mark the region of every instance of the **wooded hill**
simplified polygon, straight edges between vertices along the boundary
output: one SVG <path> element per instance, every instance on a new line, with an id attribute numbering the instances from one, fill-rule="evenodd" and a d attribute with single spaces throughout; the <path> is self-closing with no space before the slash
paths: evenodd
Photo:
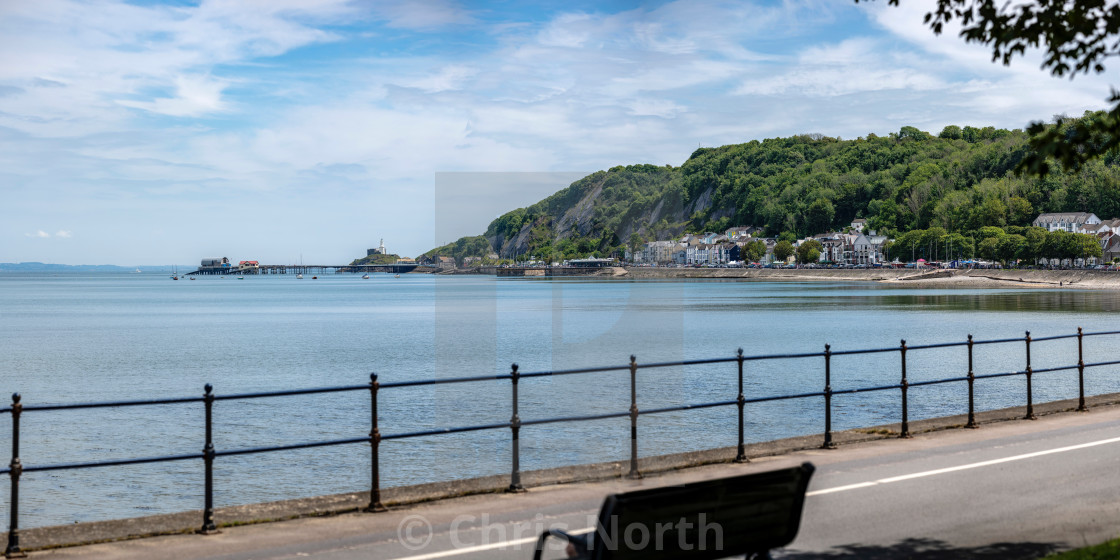
<path id="1" fill-rule="evenodd" d="M 913 230 L 936 228 L 973 237 L 985 226 L 1026 226 L 1042 212 L 1092 212 L 1103 218 L 1120 217 L 1120 158 L 1114 152 L 1071 173 L 1055 167 L 1044 177 L 1015 174 L 1016 165 L 1029 153 L 1027 133 L 1017 130 L 948 126 L 935 135 L 907 126 L 897 133 L 846 140 L 818 135 L 802 135 L 696 150 L 680 167 L 645 165 L 620 166 L 592 174 L 530 207 L 513 210 L 492 221 L 483 236 L 467 237 L 429 252 L 459 258 L 497 253 L 504 258 L 531 254 L 559 258 L 620 255 L 624 246 L 674 237 L 686 232 L 722 231 L 731 226 L 760 226 L 771 236 L 790 231 L 800 237 L 841 229 L 855 218 L 866 218 L 871 229 L 893 236 Z M 1104 113 L 1086 113 L 1081 119 L 1098 119 Z"/>

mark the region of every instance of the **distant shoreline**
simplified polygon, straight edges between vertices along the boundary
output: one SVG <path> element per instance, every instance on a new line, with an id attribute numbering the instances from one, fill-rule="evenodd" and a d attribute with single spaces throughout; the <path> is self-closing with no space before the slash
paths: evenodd
<path id="1" fill-rule="evenodd" d="M 1095 289 L 1120 290 L 1120 271 L 1090 270 L 1026 270 L 974 269 L 970 270 L 858 269 L 753 269 L 616 267 L 610 277 L 636 279 L 651 278 L 706 278 L 752 281 L 791 282 L 873 282 L 923 288 L 962 288 Z"/>

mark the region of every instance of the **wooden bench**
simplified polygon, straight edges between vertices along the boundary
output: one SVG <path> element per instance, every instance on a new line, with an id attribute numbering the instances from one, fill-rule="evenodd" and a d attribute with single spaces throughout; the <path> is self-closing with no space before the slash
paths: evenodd
<path id="1" fill-rule="evenodd" d="M 790 544 L 798 532 L 806 490 L 815 466 L 807 462 L 797 467 L 610 495 L 605 500 L 598 518 L 596 530 L 585 535 L 574 535 L 555 529 L 543 532 L 537 541 L 534 560 L 540 560 L 547 538 L 552 537 L 568 541 L 575 550 L 577 558 L 595 560 L 714 559 L 745 555 L 749 558 L 769 558 L 769 550 Z"/>

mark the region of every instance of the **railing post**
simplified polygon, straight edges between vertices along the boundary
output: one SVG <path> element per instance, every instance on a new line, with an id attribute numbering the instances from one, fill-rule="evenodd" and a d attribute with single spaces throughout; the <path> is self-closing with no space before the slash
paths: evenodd
<path id="1" fill-rule="evenodd" d="M 15 392 L 12 396 L 11 412 L 12 416 L 12 451 L 10 465 L 11 488 L 10 493 L 10 527 L 8 535 L 8 541 L 5 556 L 9 558 L 23 558 L 27 555 L 21 550 L 19 542 L 18 512 L 19 494 L 19 480 L 23 470 L 20 458 L 19 443 L 20 427 L 20 418 L 22 411 L 21 396 Z"/>
<path id="2" fill-rule="evenodd" d="M 836 444 L 832 441 L 831 422 L 831 405 L 832 393 L 830 371 L 831 352 L 829 344 L 825 344 L 825 388 L 824 392 L 825 400 L 825 426 L 824 441 L 821 447 L 823 449 L 836 449 Z"/>
<path id="3" fill-rule="evenodd" d="M 637 430 L 637 420 L 639 413 L 636 401 L 636 378 L 637 370 L 636 357 L 631 354 L 630 359 L 631 402 L 630 410 L 631 428 L 631 446 L 630 471 L 627 476 L 628 478 L 637 479 L 642 477 L 638 467 L 637 459 L 638 455 Z"/>
<path id="4" fill-rule="evenodd" d="M 519 461 L 519 432 L 521 425 L 521 421 L 518 414 L 518 385 L 520 374 L 518 370 L 518 364 L 514 363 L 511 367 L 512 397 L 512 416 L 510 421 L 510 425 L 512 436 L 512 462 L 511 483 L 506 492 L 525 492 L 525 488 L 521 485 L 521 477 Z"/>
<path id="5" fill-rule="evenodd" d="M 1078 353 L 1079 397 L 1079 405 L 1077 410 L 1081 412 L 1087 412 L 1088 409 L 1085 403 L 1084 382 L 1084 371 L 1083 348 L 1083 332 L 1081 327 L 1078 327 Z"/>
<path id="6" fill-rule="evenodd" d="M 205 422 L 205 446 L 203 452 L 203 456 L 205 468 L 205 501 L 203 525 L 198 532 L 202 534 L 215 534 L 219 532 L 214 521 L 213 490 L 213 464 L 215 457 L 215 450 L 212 437 L 212 408 L 215 397 L 212 392 L 212 384 L 206 384 L 204 388 Z"/>
<path id="7" fill-rule="evenodd" d="M 900 438 L 910 438 L 908 419 L 908 403 L 907 399 L 908 387 L 906 360 L 907 345 L 905 340 L 901 340 L 900 352 L 901 358 L 901 372 L 902 376 L 900 385 L 901 391 L 902 416 L 900 432 Z"/>
<path id="8" fill-rule="evenodd" d="M 378 395 L 380 386 L 377 373 L 370 373 L 371 412 L 371 430 L 370 434 L 371 454 L 371 483 L 370 502 L 366 508 L 366 512 L 384 512 L 388 509 L 382 504 L 381 497 L 379 471 L 379 447 L 381 440 L 378 417 Z"/>
<path id="9" fill-rule="evenodd" d="M 974 409 L 974 386 L 975 378 L 973 364 L 973 348 L 974 346 L 973 335 L 969 334 L 967 343 L 968 347 L 968 421 L 965 427 L 975 429 L 979 427 L 975 420 Z"/>
<path id="10" fill-rule="evenodd" d="M 745 463 L 750 461 L 745 453 L 744 434 L 744 410 L 745 402 L 743 373 L 744 357 L 742 348 L 738 348 L 737 352 L 738 374 L 738 395 L 736 403 L 738 410 L 738 440 L 737 455 L 733 461 L 737 463 Z"/>
<path id="11" fill-rule="evenodd" d="M 1033 411 L 1032 386 L 1032 375 L 1031 356 L 1030 352 L 1031 340 L 1030 332 L 1026 331 L 1025 337 L 1026 349 L 1026 391 L 1027 403 L 1026 414 L 1024 419 L 1031 420 L 1037 419 Z"/>

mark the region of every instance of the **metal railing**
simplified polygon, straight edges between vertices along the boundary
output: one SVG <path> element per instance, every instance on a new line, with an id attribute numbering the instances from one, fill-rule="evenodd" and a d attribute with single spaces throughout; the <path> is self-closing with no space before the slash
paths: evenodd
<path id="1" fill-rule="evenodd" d="M 223 457 L 362 443 L 371 444 L 370 501 L 364 510 L 374 512 L 387 510 L 381 501 L 379 454 L 380 442 L 486 430 L 509 429 L 511 433 L 511 471 L 508 492 L 522 492 L 519 439 L 521 427 L 528 426 L 630 417 L 630 453 L 628 478 L 641 478 L 638 463 L 638 416 L 729 406 L 738 407 L 737 462 L 747 462 L 744 439 L 744 410 L 747 404 L 796 399 L 823 398 L 824 410 L 823 448 L 836 448 L 832 435 L 832 399 L 838 395 L 900 390 L 901 438 L 909 438 L 908 391 L 913 387 L 966 382 L 968 387 L 968 428 L 976 428 L 974 386 L 976 380 L 1025 376 L 1025 419 L 1034 419 L 1032 380 L 1034 374 L 1078 370 L 1079 411 L 1085 411 L 1085 369 L 1120 364 L 1120 360 L 1085 364 L 1083 345 L 1084 337 L 1120 335 L 1120 331 L 1085 333 L 1079 328 L 1076 334 L 1032 338 L 1029 330 L 1024 337 L 977 341 L 969 334 L 967 341 L 909 346 L 903 339 L 898 347 L 874 349 L 833 351 L 827 343 L 823 352 L 745 356 L 740 348 L 734 357 L 639 364 L 633 355 L 628 365 L 522 373 L 514 363 L 509 374 L 380 383 L 376 373 L 370 374 L 370 383 L 361 385 L 224 395 L 216 395 L 209 383 L 200 397 L 47 405 L 24 405 L 19 394 L 13 394 L 11 407 L 0 408 L 0 413 L 12 414 L 12 449 L 10 465 L 0 473 L 10 475 L 10 526 L 5 556 L 21 556 L 19 524 L 19 484 L 22 473 L 80 469 L 202 459 L 205 471 L 205 502 L 199 534 L 217 533 L 214 517 L 214 460 Z M 189 404 L 202 403 L 205 410 L 205 440 L 201 453 L 110 460 L 23 466 L 20 457 L 20 418 L 23 413 L 82 409 Z M 212 408 L 214 401 L 253 399 L 369 390 L 371 432 L 360 437 L 262 447 L 219 450 L 214 448 Z M 512 416 L 508 422 L 443 428 L 383 435 L 379 431 L 378 398 L 380 390 L 488 381 L 510 381 Z M 629 371 L 631 407 L 625 412 L 526 420 L 520 419 L 518 389 L 521 380 L 526 379 L 621 371 Z M 637 371 L 643 369 L 721 364 L 737 363 L 738 393 L 734 399 L 639 410 L 637 396 Z M 824 385 L 821 391 L 749 398 L 744 393 L 744 364 L 751 361 L 824 358 Z M 895 353 L 899 354 L 901 378 L 897 384 L 839 390 L 831 387 L 831 365 L 833 356 Z M 908 352 L 967 346 L 969 368 L 965 376 L 910 382 L 907 376 Z M 1023 370 L 978 375 L 972 370 L 975 345 L 1024 344 L 1026 361 Z M 1033 369 L 1031 362 L 1032 343 L 1077 338 L 1077 364 Z"/>

